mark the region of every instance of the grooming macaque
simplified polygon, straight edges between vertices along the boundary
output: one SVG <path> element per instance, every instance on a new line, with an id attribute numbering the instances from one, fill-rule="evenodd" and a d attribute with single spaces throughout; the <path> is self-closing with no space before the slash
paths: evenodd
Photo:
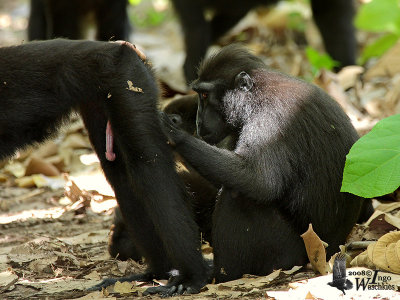
<path id="1" fill-rule="evenodd" d="M 362 213 L 372 210 L 371 202 L 350 194 L 340 192 L 342 176 L 346 155 L 358 136 L 349 119 L 339 105 L 321 89 L 309 83 L 269 69 L 261 60 L 238 46 L 232 45 L 224 48 L 218 53 L 205 61 L 200 67 L 198 77 L 191 86 L 200 95 L 197 115 L 197 133 L 203 140 L 198 139 L 179 128 L 164 113 L 163 118 L 166 133 L 173 148 L 201 175 L 210 182 L 223 187 L 218 195 L 213 215 L 212 242 L 214 254 L 214 277 L 218 283 L 239 278 L 244 274 L 265 275 L 276 269 L 286 269 L 307 263 L 305 247 L 300 235 L 306 231 L 310 223 L 321 239 L 329 244 L 327 251 L 328 257 L 337 251 Z M 231 151 L 213 146 L 228 136 L 233 136 L 236 143 Z"/>

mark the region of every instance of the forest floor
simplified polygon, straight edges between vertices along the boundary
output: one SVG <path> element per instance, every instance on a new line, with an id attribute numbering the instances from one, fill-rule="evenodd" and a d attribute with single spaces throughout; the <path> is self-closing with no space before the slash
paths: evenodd
<path id="1" fill-rule="evenodd" d="M 72 123 L 63 129 L 56 139 L 38 147 L 33 147 L 17 153 L 13 160 L 0 162 L 0 299 L 92 299 L 143 298 L 142 293 L 146 287 L 164 282 L 119 284 L 103 292 L 87 292 L 86 289 L 99 282 L 101 278 L 109 276 L 121 276 L 142 270 L 144 266 L 132 261 L 123 262 L 110 257 L 107 251 L 107 240 L 116 202 L 112 191 L 101 172 L 98 160 L 90 146 L 84 126 L 78 116 L 71 116 Z M 288 29 L 285 20 L 288 14 L 283 7 L 272 10 L 261 10 L 251 13 L 213 49 L 239 39 L 265 60 L 268 65 L 281 71 L 313 81 L 327 91 L 342 105 L 360 134 L 367 133 L 378 120 L 400 112 L 400 44 L 381 58 L 371 61 L 364 67 L 356 66 L 347 68 L 337 74 L 324 70 L 314 77 L 304 53 L 304 39 L 316 49 L 321 49 L 321 42 L 314 26 L 309 19 L 309 9 L 301 6 L 300 11 L 305 19 L 306 30 L 302 32 Z M 309 268 L 296 268 L 292 270 L 278 270 L 267 276 L 250 276 L 231 282 L 207 285 L 200 294 L 180 296 L 185 299 L 343 299 L 392 299 L 400 294 L 394 291 L 353 289 L 346 292 L 346 296 L 340 291 L 328 285 L 332 278 L 331 274 L 322 276 Z M 135 28 L 131 41 L 139 46 L 153 62 L 160 80 L 168 87 L 168 94 L 185 94 L 186 90 L 181 70 L 184 54 L 179 25 L 168 8 L 158 5 L 157 9 L 166 16 L 162 24 Z M 0 5 L 0 47 L 25 43 L 29 4 L 27 0 L 1 0 Z M 400 196 L 393 195 L 392 200 L 385 204 L 374 202 L 382 212 L 364 224 L 355 227 L 348 241 L 375 240 L 390 231 L 400 228 L 399 206 Z M 374 39 L 374 35 L 359 31 L 358 36 L 360 49 Z M 131 8 L 131 15 L 145 15 L 149 9 L 150 1 L 145 1 L 139 8 Z M 397 291 L 400 284 L 399 275 L 380 272 L 378 276 L 390 276 L 389 282 Z M 372 270 L 364 268 L 362 263 L 356 263 L 356 274 L 371 275 Z M 147 296 L 149 300 L 159 296 Z"/>

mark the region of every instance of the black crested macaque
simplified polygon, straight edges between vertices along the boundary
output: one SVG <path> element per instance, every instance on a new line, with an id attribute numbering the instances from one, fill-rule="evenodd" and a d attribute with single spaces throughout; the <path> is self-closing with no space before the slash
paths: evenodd
<path id="1" fill-rule="evenodd" d="M 171 117 L 171 115 L 175 115 L 175 117 L 179 117 L 180 119 L 178 126 L 180 128 L 191 134 L 195 134 L 196 130 L 196 118 L 198 103 L 198 94 L 188 94 L 190 95 L 180 96 L 175 98 L 162 101 L 161 100 L 162 110 L 166 113 Z"/>
<path id="2" fill-rule="evenodd" d="M 0 160 L 11 156 L 18 150 L 28 145 L 41 142 L 55 134 L 59 126 L 67 120 L 72 110 L 80 113 L 106 177 L 113 188 L 126 225 L 139 254 L 145 258 L 149 268 L 145 274 L 138 274 L 122 280 L 133 280 L 148 281 L 154 278 L 170 279 L 166 286 L 148 288 L 147 293 L 159 293 L 165 296 L 183 293 L 196 293 L 207 283 L 208 267 L 201 255 L 198 228 L 186 204 L 188 195 L 174 167 L 173 154 L 162 131 L 157 105 L 159 90 L 151 68 L 140 51 L 127 42 L 113 42 L 53 40 L 51 41 L 33 42 L 17 46 L 0 48 Z M 113 283 L 117 279 L 109 279 L 94 288 L 100 288 Z"/>
<path id="3" fill-rule="evenodd" d="M 184 73 L 188 83 L 195 79 L 198 65 L 205 55 L 208 47 L 214 43 L 236 24 L 253 8 L 263 5 L 275 4 L 278 0 L 250 0 L 246 1 L 238 0 L 172 0 L 176 11 L 181 21 L 185 43 L 187 56 L 184 65 Z M 313 16 L 321 34 L 326 49 L 333 59 L 337 60 L 343 66 L 355 64 L 356 42 L 353 21 L 354 11 L 353 1 L 349 0 L 311 0 L 311 5 Z M 213 12 L 213 16 L 209 21 L 205 16 L 205 11 L 211 9 Z"/>
<path id="4" fill-rule="evenodd" d="M 184 183 L 189 195 L 187 204 L 200 230 L 201 236 L 203 241 L 207 241 L 211 243 L 212 215 L 215 205 L 215 201 L 218 189 L 206 180 L 196 171 L 184 161 L 182 157 L 175 153 L 175 158 L 177 173 Z M 117 206 L 114 215 L 113 223 L 110 230 L 108 245 L 108 251 L 112 257 L 116 257 L 121 260 L 126 260 L 129 258 L 138 261 L 142 258 L 137 249 L 127 229 L 120 210 Z M 198 95 L 194 94 L 175 98 L 170 100 L 162 101 L 162 108 L 164 112 L 168 113 L 169 117 L 175 124 L 175 125 L 191 134 L 195 132 L 196 117 L 198 102 Z"/>
<path id="5" fill-rule="evenodd" d="M 129 40 L 130 26 L 127 11 L 128 0 L 31 0 L 30 8 L 31 7 L 28 26 L 28 40 L 43 40 L 56 38 L 83 39 L 86 26 L 91 23 L 91 15 L 93 15 L 93 19 L 96 30 L 96 40 L 106 41 L 113 40 Z"/>
<path id="6" fill-rule="evenodd" d="M 193 82 L 192 87 L 200 96 L 197 117 L 197 132 L 204 140 L 197 139 L 178 128 L 163 114 L 164 128 L 174 149 L 203 176 L 211 182 L 223 185 L 214 209 L 212 235 L 214 255 L 214 277 L 218 283 L 239 278 L 244 274 L 265 275 L 278 268 L 288 268 L 306 263 L 307 257 L 304 245 L 300 235 L 306 231 L 310 222 L 321 239 L 329 244 L 326 252 L 329 256 L 338 251 L 360 215 L 361 207 L 364 200 L 351 194 L 340 192 L 342 176 L 346 155 L 358 136 L 348 117 L 335 101 L 321 89 L 309 83 L 269 69 L 260 59 L 236 45 L 229 45 L 200 65 L 199 78 Z M 213 146 L 230 134 L 236 137 L 236 147 L 231 151 Z"/>

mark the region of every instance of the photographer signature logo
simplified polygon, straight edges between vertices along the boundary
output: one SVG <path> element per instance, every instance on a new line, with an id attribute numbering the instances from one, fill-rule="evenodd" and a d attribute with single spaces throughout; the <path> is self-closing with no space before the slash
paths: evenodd
<path id="1" fill-rule="evenodd" d="M 333 281 L 328 283 L 330 286 L 335 287 L 341 291 L 342 291 L 345 296 L 345 290 L 349 290 L 353 287 L 353 283 L 348 279 L 346 277 L 346 258 L 344 254 L 340 253 L 340 254 L 336 256 L 333 267 Z"/>
<path id="2" fill-rule="evenodd" d="M 358 292 L 358 290 L 395 290 L 396 286 L 390 283 L 391 279 L 392 279 L 390 275 L 380 276 L 378 270 L 373 271 L 371 270 L 358 270 L 356 271 L 348 271 L 348 276 L 354 276 L 355 282 L 355 288 Z M 335 287 L 341 291 L 345 294 L 345 290 L 349 290 L 353 288 L 354 284 L 346 277 L 346 258 L 344 254 L 339 254 L 335 259 L 333 267 L 333 281 L 328 283 L 330 286 Z"/>

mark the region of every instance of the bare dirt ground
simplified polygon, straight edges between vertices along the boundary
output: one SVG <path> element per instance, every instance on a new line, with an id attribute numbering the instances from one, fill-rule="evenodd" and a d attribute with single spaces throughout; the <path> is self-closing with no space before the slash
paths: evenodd
<path id="1" fill-rule="evenodd" d="M 112 191 L 101 172 L 98 161 L 92 150 L 84 128 L 78 117 L 72 115 L 72 124 L 62 131 L 58 138 L 43 145 L 18 152 L 13 160 L 0 162 L 0 299 L 86 299 L 143 298 L 142 292 L 150 283 L 134 283 L 118 284 L 106 291 L 89 293 L 85 290 L 98 282 L 101 278 L 109 276 L 121 276 L 142 270 L 144 266 L 132 261 L 124 262 L 111 258 L 107 251 L 107 241 L 113 210 L 116 204 Z M 379 119 L 400 112 L 400 65 L 392 63 L 400 51 L 399 45 L 379 60 L 371 61 L 366 67 L 351 67 L 338 74 L 323 71 L 313 80 L 331 94 L 344 108 L 361 134 L 366 133 Z M 287 29 L 275 12 L 262 10 L 249 14 L 241 24 L 221 41 L 221 46 L 239 38 L 271 66 L 290 74 L 308 79 L 312 78 L 310 65 L 305 57 L 303 40 L 307 39 L 312 46 L 320 50 L 321 44 L 315 27 L 305 20 L 307 28 L 304 34 Z M 267 276 L 259 277 L 249 276 L 235 281 L 217 285 L 209 284 L 199 295 L 186 295 L 178 298 L 193 299 L 226 298 L 249 299 L 343 299 L 343 293 L 327 284 L 332 279 L 332 275 L 320 276 L 309 268 L 297 268 L 286 272 L 277 271 Z M 136 27 L 131 39 L 152 59 L 160 77 L 173 93 L 184 93 L 186 89 L 181 71 L 184 54 L 179 25 L 174 17 L 168 17 L 160 26 Z M 0 46 L 16 45 L 26 41 L 26 31 L 29 6 L 26 0 L 1 0 L 0 5 Z M 390 231 L 400 228 L 399 209 L 399 196 L 394 195 L 388 206 L 378 207 L 383 214 L 378 214 L 366 224 L 356 226 L 348 241 L 375 240 Z M 393 291 L 366 291 L 353 289 L 346 294 L 353 299 L 387 299 L 400 295 Z M 359 36 L 360 49 L 374 37 L 360 31 Z M 398 275 L 389 274 L 396 292 L 400 283 Z M 132 8 L 131 14 L 146 12 L 146 5 L 139 8 Z M 371 269 L 357 269 L 365 273 Z M 361 251 L 352 251 L 353 257 Z M 354 266 L 366 266 L 360 262 Z M 157 295 L 148 298 L 157 299 Z"/>

